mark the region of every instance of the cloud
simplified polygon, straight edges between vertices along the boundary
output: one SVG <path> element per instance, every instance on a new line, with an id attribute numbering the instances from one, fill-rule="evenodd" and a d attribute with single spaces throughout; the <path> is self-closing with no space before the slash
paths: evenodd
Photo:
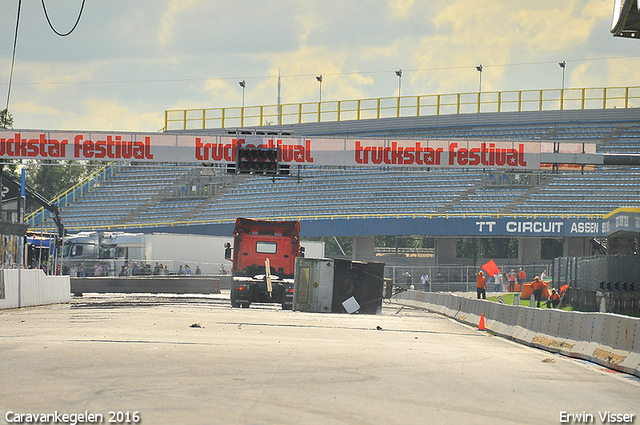
<path id="1" fill-rule="evenodd" d="M 57 129 L 78 130 L 85 130 L 130 131 L 140 131 L 145 128 L 148 131 L 156 131 L 160 129 L 164 126 L 164 113 L 160 111 L 146 112 L 133 111 L 114 100 L 94 100 L 83 101 L 82 109 L 76 108 L 75 112 L 62 114 Z"/>
<path id="2" fill-rule="evenodd" d="M 162 17 L 158 36 L 158 40 L 161 44 L 165 45 L 172 41 L 177 26 L 182 24 L 185 22 L 178 19 L 180 14 L 187 9 L 194 7 L 200 0 L 171 0 L 167 6 L 165 12 Z"/>
<path id="3" fill-rule="evenodd" d="M 400 18 L 407 18 L 412 9 L 414 4 L 414 0 L 390 0 L 389 3 L 389 8 L 392 14 Z"/>

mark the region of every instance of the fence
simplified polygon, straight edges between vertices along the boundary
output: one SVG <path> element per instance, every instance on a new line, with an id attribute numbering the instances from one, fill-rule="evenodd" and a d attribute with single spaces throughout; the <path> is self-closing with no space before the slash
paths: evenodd
<path id="1" fill-rule="evenodd" d="M 408 289 L 413 285 L 415 289 L 419 289 L 431 291 L 452 292 L 464 292 L 475 291 L 476 285 L 476 275 L 480 265 L 475 266 L 437 265 L 420 267 L 412 266 L 394 266 L 385 266 L 385 278 L 391 280 L 397 285 Z M 498 265 L 503 273 L 508 273 L 512 268 L 517 272 L 521 266 L 527 272 L 528 280 L 533 280 L 533 276 L 538 276 L 545 270 L 549 270 L 551 264 L 543 263 L 542 264 L 512 265 Z M 421 282 L 421 277 L 425 272 L 429 277 L 429 284 L 427 288 L 423 288 Z M 494 290 L 494 284 L 492 279 L 487 284 L 487 290 L 490 292 Z"/>
<path id="2" fill-rule="evenodd" d="M 392 97 L 255 106 L 222 108 L 165 110 L 165 131 L 177 130 L 258 126 L 277 124 L 291 124 L 385 118 L 391 117 L 440 115 L 468 113 L 587 109 L 629 108 L 640 106 L 640 87 L 611 87 L 481 92 Z"/>
<path id="3" fill-rule="evenodd" d="M 568 284 L 573 288 L 568 294 L 565 302 L 580 311 L 599 311 L 603 300 L 606 311 L 624 314 L 640 314 L 640 256 L 629 256 L 593 257 L 588 258 L 568 257 L 556 258 L 551 269 L 554 277 L 554 284 L 558 287 Z"/>
<path id="4" fill-rule="evenodd" d="M 568 284 L 573 287 L 593 292 L 600 291 L 628 291 L 633 292 L 640 289 L 640 256 L 629 256 L 591 257 L 586 258 L 570 257 L 562 257 L 554 259 L 553 266 L 550 270 L 554 279 L 554 284 L 561 286 Z"/>

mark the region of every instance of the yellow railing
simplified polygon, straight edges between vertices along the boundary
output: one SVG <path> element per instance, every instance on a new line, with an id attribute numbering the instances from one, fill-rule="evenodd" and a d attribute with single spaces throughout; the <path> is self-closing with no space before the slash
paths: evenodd
<path id="1" fill-rule="evenodd" d="M 165 111 L 165 130 L 179 130 L 292 124 L 397 117 L 407 117 L 487 112 L 500 112 L 623 108 L 640 107 L 640 86 L 626 87 L 577 88 L 559 89 L 503 91 L 392 97 L 299 103 L 272 105 L 220 108 L 169 110 Z"/>

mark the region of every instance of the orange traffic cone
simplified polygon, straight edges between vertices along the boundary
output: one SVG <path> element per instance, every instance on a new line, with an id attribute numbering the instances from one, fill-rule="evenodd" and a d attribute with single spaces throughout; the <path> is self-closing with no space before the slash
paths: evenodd
<path id="1" fill-rule="evenodd" d="M 480 319 L 478 327 L 479 332 L 480 331 L 485 331 L 485 324 L 484 313 L 482 313 Z"/>

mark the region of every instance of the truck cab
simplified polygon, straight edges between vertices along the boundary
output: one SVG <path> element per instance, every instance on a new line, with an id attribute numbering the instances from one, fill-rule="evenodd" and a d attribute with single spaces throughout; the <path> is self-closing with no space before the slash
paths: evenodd
<path id="1" fill-rule="evenodd" d="M 234 245 L 232 255 L 227 248 L 226 256 L 233 260 L 232 271 L 233 278 L 230 298 L 232 307 L 249 307 L 252 302 L 275 303 L 280 303 L 283 309 L 292 309 L 295 258 L 300 255 L 299 221 L 265 221 L 237 218 L 234 230 Z"/>

